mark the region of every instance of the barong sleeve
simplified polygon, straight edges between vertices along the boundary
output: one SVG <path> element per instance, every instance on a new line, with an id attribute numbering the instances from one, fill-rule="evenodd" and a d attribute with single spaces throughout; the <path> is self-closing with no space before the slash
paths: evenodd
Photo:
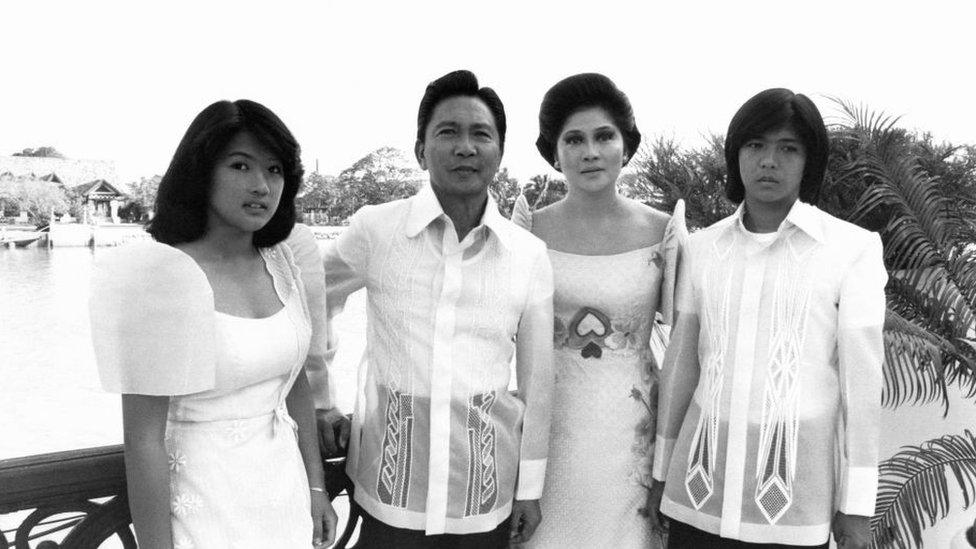
<path id="1" fill-rule="evenodd" d="M 676 275 L 677 285 L 673 320 L 674 324 L 660 374 L 660 383 L 657 414 L 656 437 L 654 453 L 653 478 L 665 482 L 672 453 L 686 413 L 698 383 L 700 372 L 698 345 L 700 329 L 697 302 L 693 280 L 694 267 L 692 250 L 689 244 L 682 253 L 681 264 Z"/>
<path id="2" fill-rule="evenodd" d="M 512 211 L 511 220 L 514 224 L 531 232 L 532 230 L 532 220 L 533 222 L 531 207 L 530 207 L 524 194 L 520 194 L 515 203 Z"/>
<path id="3" fill-rule="evenodd" d="M 685 220 L 685 204 L 683 200 L 678 200 L 676 204 L 671 218 L 666 228 L 660 249 L 663 261 L 663 272 L 659 310 L 663 317 L 664 323 L 670 326 L 674 325 L 674 314 L 677 286 L 678 271 L 683 249 L 687 245 L 688 233 Z"/>
<path id="4" fill-rule="evenodd" d="M 542 493 L 547 462 L 554 382 L 553 361 L 553 287 L 552 268 L 544 248 L 540 248 L 540 252 L 531 273 L 532 279 L 525 308 L 519 323 L 516 339 L 516 369 L 518 396 L 525 405 L 523 417 L 518 479 L 515 498 L 521 500 L 539 499 Z"/>
<path id="5" fill-rule="evenodd" d="M 316 408 L 327 409 L 334 407 L 335 399 L 335 387 L 329 366 L 331 362 L 330 335 L 331 325 L 327 314 L 325 276 L 323 258 L 317 241 L 311 230 L 305 224 L 296 224 L 286 242 L 291 249 L 299 268 L 307 303 L 312 330 L 311 342 L 304 366 L 311 389 L 313 401 Z"/>
<path id="6" fill-rule="evenodd" d="M 882 257 L 882 245 L 878 235 L 872 232 L 869 239 L 846 274 L 841 286 L 838 305 L 837 350 L 841 400 L 843 458 L 838 491 L 839 511 L 851 515 L 873 516 L 878 482 L 878 463 L 883 354 L 884 350 L 882 333 L 885 310 L 884 286 L 888 280 Z"/>
<path id="7" fill-rule="evenodd" d="M 139 242 L 104 252 L 96 259 L 89 298 L 92 341 L 100 378 L 104 389 L 115 393 L 154 395 L 184 395 L 212 389 L 215 385 L 215 319 L 213 293 L 205 275 L 190 256 L 170 246 L 154 242 Z"/>
<path id="8" fill-rule="evenodd" d="M 348 296 L 365 286 L 367 268 L 370 254 L 370 237 L 367 224 L 362 219 L 371 207 L 365 206 L 351 217 L 349 226 L 334 240 L 327 242 L 322 251 L 324 306 L 326 329 L 324 333 L 325 340 L 319 342 L 324 346 L 322 356 L 324 361 L 323 372 L 329 371 L 337 349 L 338 342 L 335 332 L 332 328 L 333 319 L 342 312 Z M 331 396 L 328 403 L 319 399 L 324 394 L 317 390 L 314 394 L 316 408 L 327 409 L 333 405 L 335 401 Z M 321 386 L 321 382 L 312 380 L 313 375 L 309 375 L 312 387 Z"/>

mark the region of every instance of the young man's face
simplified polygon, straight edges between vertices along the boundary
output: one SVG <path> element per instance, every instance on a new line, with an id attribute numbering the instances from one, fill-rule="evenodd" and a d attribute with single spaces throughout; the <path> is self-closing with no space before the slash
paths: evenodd
<path id="1" fill-rule="evenodd" d="M 416 145 L 416 154 L 422 168 L 429 171 L 432 188 L 440 194 L 458 196 L 469 196 L 484 193 L 498 170 L 501 158 L 500 139 L 493 115 L 480 98 L 467 96 L 457 96 L 443 100 L 435 107 L 425 132 L 425 141 Z"/>
<path id="2" fill-rule="evenodd" d="M 790 207 L 799 196 L 806 158 L 805 146 L 792 128 L 782 128 L 768 132 L 759 137 L 747 140 L 739 150 L 739 168 L 745 191 L 745 198 L 753 202 Z"/>

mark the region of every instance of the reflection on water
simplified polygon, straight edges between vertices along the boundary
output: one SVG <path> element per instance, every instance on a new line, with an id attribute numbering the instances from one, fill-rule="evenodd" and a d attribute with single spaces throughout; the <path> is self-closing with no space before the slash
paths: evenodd
<path id="1" fill-rule="evenodd" d="M 25 249 L 0 249 L 0 426 L 0 459 L 33 454 L 121 443 L 121 414 L 118 396 L 103 392 L 99 384 L 91 346 L 87 302 L 88 289 L 94 258 L 110 249 L 32 247 Z M 343 345 L 336 359 L 335 376 L 339 404 L 345 410 L 351 410 L 355 383 L 354 369 L 361 353 L 364 330 L 363 298 L 359 295 L 350 300 L 347 310 L 335 325 Z"/>

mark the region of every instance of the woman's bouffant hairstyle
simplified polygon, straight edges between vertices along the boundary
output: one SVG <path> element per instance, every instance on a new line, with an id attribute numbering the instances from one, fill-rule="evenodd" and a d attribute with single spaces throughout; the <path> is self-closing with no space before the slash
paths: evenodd
<path id="1" fill-rule="evenodd" d="M 545 95 L 540 107 L 539 120 L 539 135 L 536 142 L 536 147 L 544 159 L 555 168 L 557 141 L 568 118 L 577 112 L 589 108 L 598 107 L 606 111 L 622 134 L 625 148 L 625 165 L 633 156 L 641 142 L 641 134 L 637 128 L 632 107 L 628 98 L 608 77 L 597 73 L 584 73 L 568 77 L 555 84 Z"/>
<path id="2" fill-rule="evenodd" d="M 222 153 L 234 137 L 243 132 L 249 133 L 282 163 L 284 186 L 277 209 L 268 223 L 253 234 L 253 244 L 257 247 L 268 247 L 284 240 L 290 233 L 296 220 L 295 197 L 301 185 L 304 172 L 300 157 L 300 148 L 292 134 L 281 120 L 271 110 L 256 102 L 242 99 L 233 102 L 225 100 L 213 103 L 199 113 L 190 125 L 178 146 L 169 166 L 159 185 L 155 206 L 155 216 L 146 228 L 156 241 L 170 245 L 195 241 L 204 236 L 207 226 L 209 204 L 214 171 Z"/>
<path id="3" fill-rule="evenodd" d="M 799 198 L 804 202 L 816 205 L 827 166 L 829 146 L 827 131 L 822 117 L 816 106 L 807 96 L 782 88 L 772 88 L 761 92 L 752 97 L 737 111 L 729 125 L 725 143 L 725 156 L 728 173 L 725 188 L 726 195 L 734 204 L 744 201 L 745 193 L 739 165 L 739 151 L 751 139 L 758 138 L 769 132 L 784 128 L 791 128 L 803 143 L 806 155 L 803 175 L 800 187 Z"/>
<path id="4" fill-rule="evenodd" d="M 507 126 L 504 106 L 498 95 L 491 87 L 480 87 L 477 78 L 470 70 L 458 70 L 447 74 L 429 83 L 419 106 L 417 122 L 417 136 L 416 141 L 419 145 L 425 142 L 425 133 L 434 111 L 438 104 L 447 99 L 459 96 L 475 97 L 483 101 L 493 116 L 499 138 L 500 152 L 504 153 L 504 146 Z"/>

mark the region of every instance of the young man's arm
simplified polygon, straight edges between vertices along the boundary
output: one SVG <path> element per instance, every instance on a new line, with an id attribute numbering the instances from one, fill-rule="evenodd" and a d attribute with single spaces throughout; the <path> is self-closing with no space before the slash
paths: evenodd
<path id="1" fill-rule="evenodd" d="M 868 519 L 874 514 L 878 479 L 877 469 L 883 358 L 884 354 L 882 331 L 885 313 L 884 288 L 887 278 L 882 257 L 882 247 L 878 235 L 873 234 L 845 275 L 841 288 L 838 305 L 837 348 L 843 427 L 841 435 L 844 452 L 838 492 L 838 506 L 833 528 L 835 539 L 840 545 L 846 537 L 849 543 L 841 546 L 860 547 L 871 539 Z"/>
<path id="2" fill-rule="evenodd" d="M 672 452 L 689 405 L 692 399 L 700 377 L 700 367 L 698 353 L 700 326 L 692 279 L 691 253 L 687 249 L 682 255 L 682 262 L 678 270 L 674 325 L 664 359 L 658 389 L 658 400 L 656 434 L 654 452 L 653 481 L 645 508 L 653 530 L 661 534 L 667 529 L 659 513 Z"/>
<path id="3" fill-rule="evenodd" d="M 553 354 L 553 312 L 552 299 L 553 287 L 551 265 L 544 251 L 539 257 L 532 274 L 533 278 L 527 306 L 521 317 L 516 338 L 516 373 L 519 398 L 525 403 L 520 450 L 519 470 L 512 519 L 512 542 L 517 544 L 528 541 L 541 520 L 541 514 L 538 502 L 542 492 L 547 462 L 554 379 L 552 360 Z"/>

